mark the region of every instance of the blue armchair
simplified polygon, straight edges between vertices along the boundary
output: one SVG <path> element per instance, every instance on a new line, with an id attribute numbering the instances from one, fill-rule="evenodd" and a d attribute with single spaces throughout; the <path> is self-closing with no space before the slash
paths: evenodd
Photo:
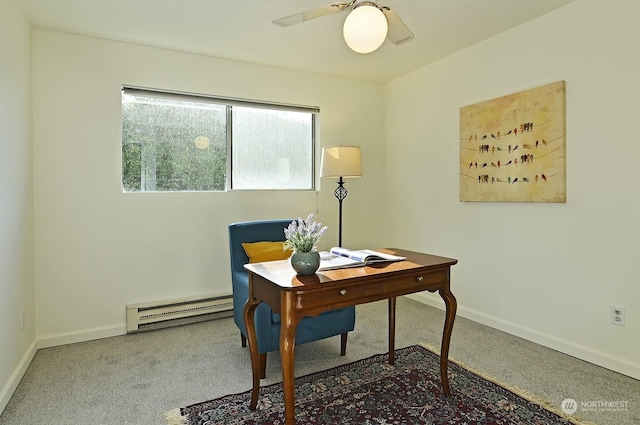
<path id="1" fill-rule="evenodd" d="M 248 272 L 242 267 L 250 261 L 241 244 L 266 241 L 285 241 L 284 230 L 292 220 L 266 220 L 259 221 L 233 223 L 228 226 L 229 234 L 231 268 L 233 295 L 234 320 L 241 333 L 241 345 L 246 348 L 246 330 L 243 317 L 243 309 L 248 297 Z M 296 340 L 297 345 L 326 338 L 336 335 L 341 335 L 341 350 L 340 355 L 345 355 L 348 332 L 354 330 L 355 322 L 355 307 L 349 307 L 325 312 L 316 317 L 304 317 L 297 327 Z M 265 378 L 266 366 L 266 356 L 268 352 L 279 350 L 280 325 L 280 316 L 272 311 L 268 305 L 261 303 L 255 311 L 255 322 L 260 358 L 260 367 L 261 377 Z"/>

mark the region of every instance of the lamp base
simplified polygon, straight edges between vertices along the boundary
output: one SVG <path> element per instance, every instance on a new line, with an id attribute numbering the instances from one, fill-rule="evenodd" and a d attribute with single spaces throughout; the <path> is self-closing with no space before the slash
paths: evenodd
<path id="1" fill-rule="evenodd" d="M 334 194 L 338 200 L 339 204 L 339 235 L 338 246 L 342 248 L 342 204 L 343 200 L 347 197 L 348 193 L 347 189 L 343 186 L 345 182 L 341 176 L 338 182 L 338 187 L 335 189 Z"/>

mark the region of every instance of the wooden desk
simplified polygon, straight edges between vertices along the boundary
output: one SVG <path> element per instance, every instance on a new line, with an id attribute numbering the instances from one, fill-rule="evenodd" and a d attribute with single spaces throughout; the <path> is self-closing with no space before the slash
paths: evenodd
<path id="1" fill-rule="evenodd" d="M 253 382 L 250 409 L 255 410 L 259 394 L 260 381 L 259 360 L 254 319 L 254 311 L 261 302 L 265 302 L 281 316 L 280 353 L 282 368 L 285 409 L 285 424 L 295 425 L 294 374 L 294 353 L 296 329 L 301 319 L 306 316 L 316 316 L 325 311 L 381 300 L 388 299 L 389 323 L 389 363 L 394 363 L 396 297 L 425 290 L 432 292 L 438 291 L 447 306 L 441 349 L 440 368 L 443 391 L 447 396 L 451 396 L 448 381 L 447 369 L 450 340 L 457 306 L 456 300 L 450 289 L 450 267 L 456 264 L 458 260 L 398 249 L 385 249 L 380 251 L 407 257 L 406 261 L 387 263 L 372 266 L 325 271 L 309 276 L 297 276 L 287 260 L 244 265 L 249 272 L 249 296 L 244 308 L 244 317 L 251 356 Z"/>

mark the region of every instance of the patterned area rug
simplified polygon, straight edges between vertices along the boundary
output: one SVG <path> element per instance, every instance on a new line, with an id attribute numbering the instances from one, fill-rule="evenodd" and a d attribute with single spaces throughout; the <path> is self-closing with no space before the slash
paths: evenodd
<path id="1" fill-rule="evenodd" d="M 563 417 L 498 385 L 475 374 L 453 362 L 449 361 L 449 379 L 453 397 L 448 399 L 442 392 L 439 373 L 439 356 L 419 345 L 396 350 L 395 366 L 388 365 L 388 356 L 383 354 L 296 379 L 296 424 L 387 424 L 464 424 L 468 425 L 477 424 L 505 425 L 509 424 L 558 425 L 581 424 L 576 420 Z M 261 388 L 257 411 L 248 410 L 250 391 L 221 398 L 173 410 L 166 415 L 169 425 L 187 425 L 284 424 L 282 384 L 274 384 Z"/>

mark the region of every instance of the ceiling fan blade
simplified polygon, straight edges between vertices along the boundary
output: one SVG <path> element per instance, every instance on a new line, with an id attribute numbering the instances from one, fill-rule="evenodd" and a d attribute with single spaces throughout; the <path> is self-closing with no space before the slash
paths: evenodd
<path id="1" fill-rule="evenodd" d="M 271 21 L 275 26 L 286 27 L 297 24 L 341 11 L 346 9 L 349 4 L 342 2 L 336 2 L 325 6 L 309 10 Z"/>
<path id="2" fill-rule="evenodd" d="M 396 13 L 386 6 L 379 7 L 386 17 L 388 24 L 388 30 L 387 37 L 393 44 L 398 45 L 411 41 L 415 37 L 411 30 L 406 26 Z"/>

